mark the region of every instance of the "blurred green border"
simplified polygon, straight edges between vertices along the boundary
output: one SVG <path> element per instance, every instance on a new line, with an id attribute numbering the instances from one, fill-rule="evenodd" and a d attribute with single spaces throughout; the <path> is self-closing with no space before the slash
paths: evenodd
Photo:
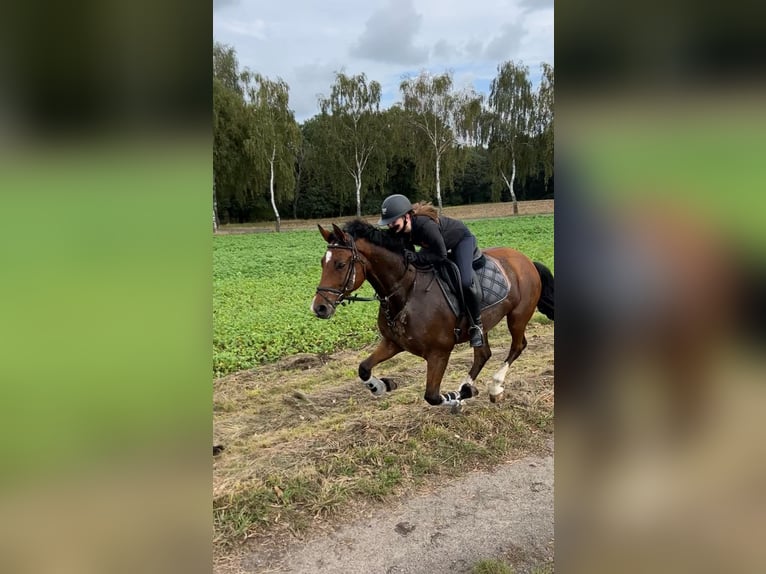
<path id="1" fill-rule="evenodd" d="M 3 478 L 82 464 L 85 460 L 118 457 L 179 440 L 208 444 L 211 432 L 212 244 L 212 160 L 210 139 L 204 135 L 170 140 L 147 139 L 121 144 L 81 145 L 64 150 L 43 147 L 10 153 L 0 162 L 3 219 L 0 264 L 3 271 L 0 293 L 3 359 L 0 363 L 0 401 L 4 409 L 1 449 L 13 464 L 4 466 Z"/>

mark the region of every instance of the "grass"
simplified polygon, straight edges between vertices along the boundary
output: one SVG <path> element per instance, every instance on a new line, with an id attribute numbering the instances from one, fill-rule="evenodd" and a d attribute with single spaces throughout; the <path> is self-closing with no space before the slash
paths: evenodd
<path id="1" fill-rule="evenodd" d="M 359 303 L 343 307 L 343 319 L 323 322 L 310 315 L 308 308 L 321 275 L 320 260 L 325 250 L 325 242 L 317 231 L 304 230 L 279 233 L 258 233 L 243 235 L 220 235 L 214 237 L 213 286 L 213 367 L 216 377 L 274 362 L 285 356 L 302 353 L 327 354 L 342 349 L 359 349 L 376 340 L 377 304 Z M 472 221 L 468 224 L 477 237 L 481 246 L 510 245 L 553 269 L 553 215 L 537 215 Z M 370 297 L 375 293 L 366 283 L 357 294 Z"/>
<path id="2" fill-rule="evenodd" d="M 504 562 L 496 560 L 483 560 L 475 564 L 472 570 L 472 574 L 515 574 L 515 572 L 511 567 L 511 566 Z"/>
<path id="3" fill-rule="evenodd" d="M 504 561 L 493 559 L 482 560 L 476 563 L 471 570 L 471 574 L 516 574 L 516 570 L 511 565 Z M 537 564 L 530 570 L 530 574 L 554 574 L 554 567 L 552 563 Z"/>
<path id="4" fill-rule="evenodd" d="M 478 562 L 472 567 L 471 574 L 517 574 L 513 566 L 502 560 L 492 559 L 486 559 Z M 533 566 L 529 572 L 531 574 L 554 574 L 554 567 L 552 563 L 544 563 Z"/>
<path id="5" fill-rule="evenodd" d="M 336 353 L 309 369 L 291 358 L 247 372 L 238 373 L 216 381 L 214 398 L 216 443 L 224 443 L 227 449 L 214 462 L 214 538 L 217 551 L 225 552 L 250 538 L 277 538 L 286 532 L 299 533 L 320 522 L 362 512 L 365 507 L 424 490 L 474 469 L 487 468 L 525 453 L 542 451 L 553 431 L 552 362 L 552 326 L 532 325 L 528 331 L 529 347 L 515 365 L 506 387 L 514 392 L 513 402 L 490 404 L 485 393 L 467 404 L 462 415 L 451 415 L 448 410 L 429 407 L 423 400 L 425 361 L 403 353 L 378 368 L 401 383 L 399 389 L 381 399 L 374 399 L 359 383 L 353 369 L 369 349 Z M 473 353 L 465 344 L 454 353 L 443 386 L 446 391 L 457 387 L 469 364 Z M 498 328 L 489 334 L 495 349 L 503 349 L 511 337 Z M 484 375 L 485 382 L 501 359 L 492 359 Z"/>

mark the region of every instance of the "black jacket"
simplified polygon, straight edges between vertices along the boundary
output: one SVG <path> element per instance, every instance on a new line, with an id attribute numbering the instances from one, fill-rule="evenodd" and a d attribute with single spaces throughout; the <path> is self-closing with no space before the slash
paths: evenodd
<path id="1" fill-rule="evenodd" d="M 412 216 L 412 226 L 409 238 L 410 242 L 410 247 L 414 252 L 414 246 L 420 246 L 421 250 L 417 253 L 413 262 L 417 266 L 422 266 L 438 264 L 447 259 L 447 252 L 455 247 L 463 239 L 472 235 L 464 223 L 458 220 L 440 215 L 438 224 L 426 215 Z"/>

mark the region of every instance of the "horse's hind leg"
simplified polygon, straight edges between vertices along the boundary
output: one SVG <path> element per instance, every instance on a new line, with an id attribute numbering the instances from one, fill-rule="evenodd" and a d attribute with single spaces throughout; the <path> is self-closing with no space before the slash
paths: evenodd
<path id="1" fill-rule="evenodd" d="M 525 332 L 527 321 L 520 321 L 509 314 L 507 318 L 508 327 L 512 337 L 511 346 L 507 357 L 499 370 L 493 375 L 491 383 L 489 383 L 488 388 L 489 397 L 491 402 L 500 402 L 505 398 L 504 391 L 504 383 L 510 366 L 521 354 L 528 344 L 525 336 Z"/>
<path id="2" fill-rule="evenodd" d="M 372 376 L 372 370 L 376 365 L 389 359 L 403 350 L 399 345 L 390 340 L 384 338 L 379 343 L 371 355 L 361 363 L 358 368 L 358 374 L 363 383 L 376 396 L 380 396 L 386 392 L 390 392 L 396 388 L 396 383 L 388 378 L 378 379 Z"/>
<path id="3" fill-rule="evenodd" d="M 467 376 L 462 381 L 459 390 L 461 400 L 478 396 L 479 392 L 474 383 L 486 363 L 491 356 L 491 351 L 486 333 L 484 334 L 484 346 L 474 348 L 474 359 L 470 370 Z"/>
<path id="4" fill-rule="evenodd" d="M 427 376 L 426 389 L 424 398 L 431 406 L 447 406 L 451 408 L 452 413 L 459 413 L 462 408 L 463 400 L 475 396 L 479 393 L 472 385 L 468 385 L 464 382 L 459 391 L 440 392 L 440 385 L 449 360 L 450 352 L 445 353 L 433 354 L 426 358 L 427 364 Z"/>

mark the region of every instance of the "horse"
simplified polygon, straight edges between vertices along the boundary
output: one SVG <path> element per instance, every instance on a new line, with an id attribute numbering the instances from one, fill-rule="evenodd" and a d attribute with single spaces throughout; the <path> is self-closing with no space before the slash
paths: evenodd
<path id="1" fill-rule="evenodd" d="M 389 378 L 379 379 L 371 374 L 375 366 L 405 351 L 425 359 L 427 364 L 427 377 L 424 398 L 429 405 L 450 407 L 453 412 L 460 412 L 464 400 L 478 396 L 475 381 L 491 355 L 487 333 L 505 316 L 512 340 L 507 357 L 488 385 L 489 400 L 494 403 L 505 399 L 504 382 L 511 365 L 527 346 L 525 330 L 536 308 L 553 320 L 553 275 L 548 268 L 512 248 L 498 247 L 483 250 L 483 256 L 494 263 L 507 287 L 507 295 L 482 311 L 481 316 L 485 330 L 483 346 L 474 348 L 473 363 L 458 390 L 442 393 L 440 387 L 451 353 L 455 346 L 468 340 L 468 320 L 465 314 L 456 313 L 442 289 L 434 288 L 436 270 L 419 268 L 404 260 L 404 239 L 356 218 L 342 228 L 333 223 L 331 232 L 318 224 L 319 231 L 328 245 L 322 261 L 322 275 L 310 309 L 319 319 L 330 319 L 341 302 L 361 299 L 351 295 L 366 281 L 372 286 L 380 304 L 377 325 L 382 338 L 370 356 L 359 364 L 358 377 L 376 397 L 392 391 L 398 386 Z"/>

